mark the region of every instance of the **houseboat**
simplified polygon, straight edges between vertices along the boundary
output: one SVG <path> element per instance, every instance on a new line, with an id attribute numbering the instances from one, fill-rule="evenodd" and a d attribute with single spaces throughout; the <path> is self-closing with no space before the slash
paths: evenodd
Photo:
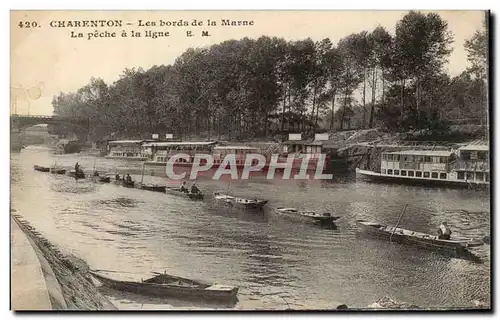
<path id="1" fill-rule="evenodd" d="M 222 146 L 218 145 L 213 148 L 213 152 L 214 162 L 213 167 L 218 168 L 224 160 L 226 156 L 230 155 L 234 155 L 237 168 L 242 168 L 246 165 L 248 166 L 252 165 L 256 165 L 259 161 L 256 159 L 250 160 L 249 158 L 247 161 L 247 154 L 262 154 L 262 151 L 258 148 L 246 146 L 236 146 L 226 145 Z M 267 168 L 269 164 L 266 158 L 266 162 L 263 168 Z"/>
<path id="2" fill-rule="evenodd" d="M 282 146 L 282 152 L 279 158 L 279 162 L 286 162 L 289 155 L 293 155 L 294 157 L 292 169 L 296 170 L 300 170 L 301 166 L 304 161 L 308 161 L 307 166 L 307 170 L 316 170 L 321 155 L 326 155 L 325 160 L 324 169 L 328 168 L 330 162 L 337 160 L 341 161 L 334 166 L 338 167 L 341 163 L 344 167 L 347 163 L 345 160 L 338 156 L 338 148 L 333 141 L 329 140 L 329 134 L 316 134 L 314 140 L 303 140 L 293 139 L 291 134 L 289 140 L 284 142 Z"/>
<path id="3" fill-rule="evenodd" d="M 471 144 L 461 147 L 454 151 L 442 150 L 408 150 L 382 153 L 380 172 L 377 172 L 368 170 L 356 169 L 357 174 L 370 180 L 414 184 L 437 185 L 456 187 L 484 187 L 489 185 L 490 176 L 489 169 L 489 148 L 487 144 Z"/>
<path id="4" fill-rule="evenodd" d="M 142 154 L 146 156 L 147 159 L 146 164 L 151 165 L 156 165 L 165 166 L 169 159 L 173 156 L 180 153 L 187 154 L 191 157 L 188 159 L 180 158 L 176 160 L 175 166 L 184 166 L 189 167 L 193 165 L 194 158 L 197 153 L 201 153 L 212 154 L 213 148 L 217 142 L 213 141 L 203 141 L 201 142 L 150 142 L 142 144 Z"/>
<path id="5" fill-rule="evenodd" d="M 119 159 L 142 160 L 147 160 L 147 156 L 142 153 L 142 144 L 148 140 L 119 140 L 117 141 L 109 141 L 107 145 L 107 153 L 106 158 Z"/>

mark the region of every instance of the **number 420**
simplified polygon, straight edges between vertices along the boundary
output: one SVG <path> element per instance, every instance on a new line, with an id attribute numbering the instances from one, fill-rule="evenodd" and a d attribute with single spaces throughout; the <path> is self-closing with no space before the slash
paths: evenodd
<path id="1" fill-rule="evenodd" d="M 21 28 L 34 28 L 38 27 L 38 23 L 35 21 L 29 22 L 31 21 L 26 21 L 22 22 L 23 21 L 19 22 L 18 26 Z"/>

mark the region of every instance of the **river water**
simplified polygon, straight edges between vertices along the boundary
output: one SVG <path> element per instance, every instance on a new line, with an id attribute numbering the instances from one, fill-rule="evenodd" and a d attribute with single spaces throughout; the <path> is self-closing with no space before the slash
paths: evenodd
<path id="1" fill-rule="evenodd" d="M 404 204 L 410 204 L 399 226 L 413 230 L 434 233 L 439 222 L 447 221 L 456 236 L 479 238 L 490 234 L 490 196 L 484 191 L 457 190 L 395 185 L 373 184 L 361 181 L 336 182 L 251 179 L 246 181 L 232 181 L 230 186 L 233 194 L 268 199 L 269 203 L 263 213 L 250 213 L 216 206 L 208 198 L 203 202 L 193 202 L 171 195 L 125 188 L 112 184 L 99 184 L 33 171 L 34 164 L 49 166 L 56 162 L 62 166 L 72 167 L 77 160 L 84 169 L 91 170 L 94 166 L 110 174 L 131 172 L 133 177 L 140 180 L 141 164 L 136 162 L 106 159 L 80 155 L 53 155 L 49 148 L 32 146 L 11 155 L 11 206 L 60 249 L 84 259 L 94 269 L 120 271 L 109 276 L 140 279 L 155 270 L 186 277 L 239 286 L 238 303 L 229 305 L 217 305 L 173 299 L 150 298 L 103 289 L 103 293 L 120 309 L 212 309 L 216 308 L 281 310 L 286 308 L 303 309 L 331 309 L 342 303 L 352 307 L 364 307 L 386 295 L 422 307 L 473 307 L 473 300 L 490 301 L 490 245 L 475 248 L 474 253 L 483 259 L 482 263 L 453 258 L 437 253 L 372 238 L 361 232 L 354 220 L 363 218 L 394 225 Z M 337 222 L 337 228 L 323 228 L 291 221 L 275 215 L 272 209 L 279 206 L 294 207 L 329 212 L 341 217 Z M 197 183 L 207 195 L 217 189 L 228 189 L 228 182 L 205 179 Z M 173 185 L 162 174 L 162 168 L 148 168 L 144 181 Z"/>

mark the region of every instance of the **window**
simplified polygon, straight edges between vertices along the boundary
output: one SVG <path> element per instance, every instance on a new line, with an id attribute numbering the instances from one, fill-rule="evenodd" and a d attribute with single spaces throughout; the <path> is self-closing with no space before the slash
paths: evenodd
<path id="1" fill-rule="evenodd" d="M 393 174 L 393 170 L 392 169 L 388 169 L 387 172 L 387 174 L 392 175 Z"/>
<path id="2" fill-rule="evenodd" d="M 474 177 L 473 172 L 466 172 L 466 179 L 469 180 L 473 180 Z"/>
<path id="3" fill-rule="evenodd" d="M 383 174 L 386 174 L 386 169 L 381 169 L 381 173 Z"/>
<path id="4" fill-rule="evenodd" d="M 414 171 L 408 171 L 408 175 L 409 177 L 413 177 L 414 175 Z"/>
<path id="5" fill-rule="evenodd" d="M 484 179 L 484 174 L 481 172 L 476 172 L 476 177 L 475 177 L 476 179 L 474 180 L 483 181 Z"/>
<path id="6" fill-rule="evenodd" d="M 403 161 L 408 161 L 408 157 L 407 156 L 403 156 Z"/>
<path id="7" fill-rule="evenodd" d="M 447 179 L 447 174 L 445 173 L 440 173 L 439 178 L 442 179 Z"/>
<path id="8" fill-rule="evenodd" d="M 394 170 L 394 175 L 399 175 L 399 170 Z"/>
<path id="9" fill-rule="evenodd" d="M 424 178 L 429 178 L 430 176 L 430 172 L 424 172 Z"/>
<path id="10" fill-rule="evenodd" d="M 485 177 L 485 181 L 488 182 L 489 182 L 489 174 L 486 174 Z"/>
<path id="11" fill-rule="evenodd" d="M 436 172 L 432 172 L 431 176 L 433 177 L 431 178 L 437 179 L 438 177 L 438 173 Z"/>
<path id="12" fill-rule="evenodd" d="M 464 180 L 465 176 L 464 172 L 460 171 L 459 173 L 458 171 L 457 178 L 457 179 L 462 180 Z"/>
<path id="13" fill-rule="evenodd" d="M 407 174 L 406 170 L 401 170 L 401 176 L 407 176 Z"/>
<path id="14" fill-rule="evenodd" d="M 416 173 L 416 177 L 422 177 L 422 173 L 423 172 L 419 171 L 414 172 Z"/>
<path id="15" fill-rule="evenodd" d="M 431 162 L 431 157 L 429 156 L 424 156 L 424 162 L 429 163 Z"/>

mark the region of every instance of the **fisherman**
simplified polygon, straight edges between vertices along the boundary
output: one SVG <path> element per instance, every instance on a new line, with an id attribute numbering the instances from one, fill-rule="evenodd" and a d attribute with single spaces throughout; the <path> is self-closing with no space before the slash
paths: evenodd
<path id="1" fill-rule="evenodd" d="M 75 173 L 78 173 L 80 171 L 80 167 L 78 162 L 76 162 L 74 169 L 75 167 Z"/>
<path id="2" fill-rule="evenodd" d="M 191 187 L 191 193 L 194 194 L 200 193 L 200 191 L 197 187 L 195 182 L 194 181 Z"/>
<path id="3" fill-rule="evenodd" d="M 182 192 L 188 193 L 189 191 L 186 184 L 186 181 L 184 181 L 181 186 L 180 189 L 181 193 Z"/>
<path id="4" fill-rule="evenodd" d="M 438 237 L 439 239 L 448 240 L 450 239 L 452 231 L 451 230 L 448 226 L 446 222 L 442 222 L 438 229 Z"/>

